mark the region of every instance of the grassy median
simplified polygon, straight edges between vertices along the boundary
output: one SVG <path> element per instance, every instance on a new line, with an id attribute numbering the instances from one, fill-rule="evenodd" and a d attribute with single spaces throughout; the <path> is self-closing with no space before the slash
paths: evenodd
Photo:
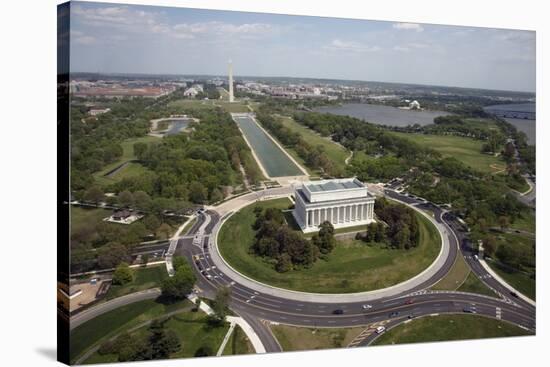
<path id="1" fill-rule="evenodd" d="M 531 333 L 512 324 L 494 319 L 481 316 L 465 315 L 441 315 L 439 316 L 419 318 L 405 324 L 402 324 L 388 331 L 376 340 L 372 345 L 383 345 L 409 343 L 443 341 L 489 338 L 531 335 Z"/>

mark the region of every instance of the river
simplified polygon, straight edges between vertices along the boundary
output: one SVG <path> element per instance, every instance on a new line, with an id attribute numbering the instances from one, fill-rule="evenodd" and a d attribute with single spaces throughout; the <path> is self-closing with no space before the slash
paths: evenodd
<path id="1" fill-rule="evenodd" d="M 339 115 L 345 115 L 361 119 L 374 124 L 403 127 L 414 124 L 425 125 L 432 124 L 435 117 L 451 114 L 443 111 L 436 111 L 414 110 L 402 109 L 390 106 L 359 103 L 350 103 L 337 106 L 327 106 L 314 108 L 314 112 L 329 113 Z"/>

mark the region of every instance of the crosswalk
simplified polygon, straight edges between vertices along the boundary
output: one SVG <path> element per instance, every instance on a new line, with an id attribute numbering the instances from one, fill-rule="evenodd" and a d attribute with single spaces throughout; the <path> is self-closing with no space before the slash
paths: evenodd
<path id="1" fill-rule="evenodd" d="M 358 335 L 346 346 L 350 348 L 359 346 L 364 340 L 374 333 L 379 326 L 383 326 L 389 322 L 391 321 L 389 320 L 382 320 L 384 321 L 376 322 L 371 324 Z"/>

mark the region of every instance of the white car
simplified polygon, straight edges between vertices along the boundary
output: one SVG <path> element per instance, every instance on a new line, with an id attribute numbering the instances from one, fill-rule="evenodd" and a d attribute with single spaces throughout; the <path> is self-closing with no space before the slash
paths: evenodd
<path id="1" fill-rule="evenodd" d="M 362 308 L 365 310 L 367 310 L 372 309 L 372 305 L 368 304 L 364 304 L 363 306 L 362 304 Z"/>
<path id="2" fill-rule="evenodd" d="M 380 326 L 376 328 L 376 332 L 377 334 L 381 334 L 381 333 L 385 332 L 386 328 L 384 326 Z"/>

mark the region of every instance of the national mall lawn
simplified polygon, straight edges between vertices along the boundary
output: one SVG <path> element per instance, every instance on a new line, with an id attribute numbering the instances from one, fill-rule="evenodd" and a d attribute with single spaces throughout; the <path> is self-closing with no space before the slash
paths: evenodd
<path id="1" fill-rule="evenodd" d="M 255 234 L 252 226 L 256 218 L 253 211 L 255 207 L 267 208 L 269 207 L 287 210 L 292 203 L 288 198 L 261 201 L 243 208 L 232 216 L 223 224 L 218 237 L 218 244 L 221 255 L 235 269 L 243 274 L 261 282 L 278 287 L 300 291 L 319 293 L 349 293 L 373 290 L 391 286 L 411 278 L 420 273 L 434 261 L 441 249 L 441 239 L 435 227 L 423 215 L 417 214 L 421 232 L 419 245 L 413 249 L 407 250 L 389 249 L 383 244 L 368 244 L 356 239 L 340 240 L 327 259 L 319 259 L 309 268 L 294 270 L 282 273 L 276 271 L 271 261 L 252 254 L 249 250 L 253 243 Z M 292 215 L 285 215 L 288 221 Z"/>

